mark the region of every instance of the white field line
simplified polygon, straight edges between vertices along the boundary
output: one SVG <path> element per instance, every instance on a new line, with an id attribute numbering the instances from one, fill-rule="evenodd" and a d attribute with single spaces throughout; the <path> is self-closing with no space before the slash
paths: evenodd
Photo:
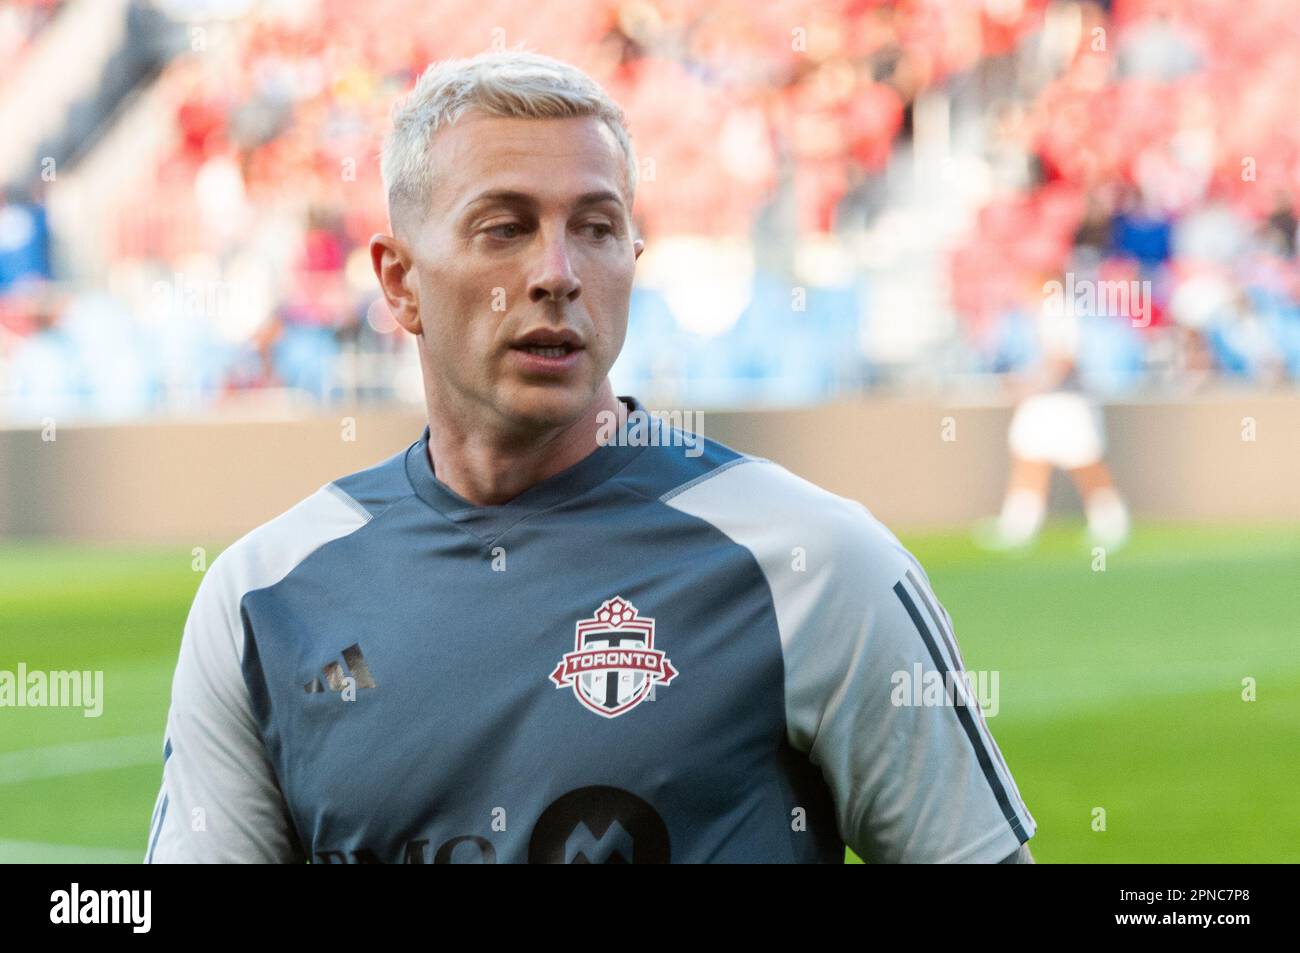
<path id="1" fill-rule="evenodd" d="M 29 863 L 140 864 L 144 855 L 143 851 L 114 848 L 100 848 L 11 840 L 0 840 L 0 864 Z"/>
<path id="2" fill-rule="evenodd" d="M 161 733 L 126 736 L 0 753 L 0 785 L 63 777 L 85 773 L 151 764 L 157 765 L 161 777 L 163 759 Z"/>

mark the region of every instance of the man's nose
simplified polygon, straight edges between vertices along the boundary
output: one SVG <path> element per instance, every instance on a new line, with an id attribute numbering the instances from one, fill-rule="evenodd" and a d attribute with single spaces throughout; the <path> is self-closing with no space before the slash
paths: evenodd
<path id="1" fill-rule="evenodd" d="M 557 302 L 576 299 L 581 291 L 581 284 L 573 268 L 568 246 L 568 236 L 565 229 L 561 228 L 544 235 L 541 252 L 542 257 L 536 274 L 530 285 L 529 296 L 531 301 L 539 302 L 549 298 Z"/>

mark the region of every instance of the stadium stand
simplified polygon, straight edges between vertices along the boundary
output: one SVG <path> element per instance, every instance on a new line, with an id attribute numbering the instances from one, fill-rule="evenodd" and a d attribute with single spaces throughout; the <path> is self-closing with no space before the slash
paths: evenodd
<path id="1" fill-rule="evenodd" d="M 1300 380 L 1300 279 L 1295 258 L 1300 155 L 1291 107 L 1300 65 L 1290 54 L 1298 27 L 1284 0 L 1260 0 L 1245 23 L 1224 0 L 870 2 L 580 0 L 564 18 L 504 0 L 372 0 L 363 18 L 344 0 L 100 3 L 94 16 L 117 18 L 75 50 L 56 27 L 88 3 L 12 4 L 0 19 L 0 42 L 11 51 L 0 74 L 0 120 L 38 113 L 63 117 L 0 150 L 0 401 L 12 418 L 50 410 L 103 418 L 216 408 L 260 395 L 306 404 L 419 397 L 410 347 L 377 302 L 364 244 L 385 222 L 376 156 L 391 104 L 430 60 L 519 45 L 573 61 L 604 83 L 626 110 L 643 169 L 636 221 L 647 239 L 625 353 L 614 372 L 619 391 L 696 404 L 806 403 L 855 389 L 988 381 L 1035 366 L 1034 318 L 1052 281 L 1134 291 L 1119 306 L 1100 295 L 1085 307 L 1080 373 L 1104 394 L 1219 380 L 1272 386 Z M 39 80 L 54 55 L 83 65 L 48 90 Z"/>

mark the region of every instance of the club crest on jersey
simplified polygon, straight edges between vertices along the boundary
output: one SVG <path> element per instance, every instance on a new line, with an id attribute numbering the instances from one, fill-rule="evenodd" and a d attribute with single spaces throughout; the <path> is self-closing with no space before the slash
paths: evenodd
<path id="1" fill-rule="evenodd" d="M 603 602 L 593 615 L 576 623 L 575 650 L 565 654 L 550 678 L 558 688 L 571 687 L 578 700 L 589 709 L 607 718 L 614 718 L 629 711 L 646 699 L 657 685 L 667 686 L 678 673 L 663 652 L 654 648 L 655 619 L 640 616 L 632 604 L 617 596 Z"/>

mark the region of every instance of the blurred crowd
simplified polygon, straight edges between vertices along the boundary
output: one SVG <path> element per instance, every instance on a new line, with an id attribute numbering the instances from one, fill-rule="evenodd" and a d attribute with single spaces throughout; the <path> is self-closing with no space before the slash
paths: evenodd
<path id="1" fill-rule="evenodd" d="M 42 30 L 67 0 L 11 0 L 0 6 L 0 82 L 4 82 L 21 67 L 23 61 L 30 49 L 33 38 Z"/>
<path id="2" fill-rule="evenodd" d="M 979 212 L 976 227 L 952 257 L 953 302 L 979 352 L 995 369 L 1018 362 L 1046 284 L 1068 278 L 1077 287 L 1135 289 L 1128 308 L 1083 307 L 1095 350 L 1111 357 L 1110 372 L 1136 380 L 1154 375 L 1197 381 L 1212 375 L 1262 384 L 1300 379 L 1300 278 L 1296 258 L 1296 197 L 1300 181 L 1300 130 L 1295 121 L 1294 91 L 1300 78 L 1300 26 L 1286 3 L 1146 2 L 1117 5 L 1112 17 L 1099 7 L 1085 6 L 1079 45 L 1059 73 L 1028 96 L 1008 96 L 995 115 L 986 153 L 1003 186 Z"/>
<path id="3" fill-rule="evenodd" d="M 801 401 L 905 379 L 922 363 L 976 376 L 1022 370 L 1041 358 L 1039 314 L 1060 287 L 1080 320 L 1079 370 L 1097 389 L 1113 391 L 1232 378 L 1260 386 L 1300 379 L 1300 300 L 1295 207 L 1300 168 L 1293 100 L 1300 74 L 1300 26 L 1286 0 L 1092 3 L 1075 0 L 774 0 L 566 0 L 564 11 L 497 0 L 370 0 L 363 13 L 346 0 L 276 0 L 266 3 L 156 4 L 175 19 L 198 7 L 207 19 L 183 21 L 179 53 L 146 83 L 166 144 L 136 160 L 138 178 L 104 217 L 100 271 L 86 281 L 85 248 L 62 246 L 47 206 L 58 185 L 33 176 L 11 184 L 0 201 L 0 398 L 17 417 L 72 412 L 114 416 L 203 409 L 274 389 L 312 402 L 417 398 L 419 381 L 409 345 L 377 299 L 365 244 L 386 222 L 376 156 L 392 104 L 431 60 L 520 44 L 574 62 L 595 77 L 625 109 L 641 163 L 636 223 L 652 249 L 633 302 L 627 349 L 615 372 L 620 391 L 702 401 Z M 908 313 L 871 314 L 873 271 L 853 254 L 866 234 L 890 242 L 893 169 L 917 148 L 934 101 L 946 103 L 952 188 L 954 220 L 970 220 L 954 236 L 935 239 L 952 332 L 899 362 L 863 344 L 867 322 L 908 323 Z M 61 4 L 29 1 L 2 8 L 0 40 L 9 51 L 27 47 Z M 0 82 L 9 83 L 19 64 L 10 52 Z"/>

